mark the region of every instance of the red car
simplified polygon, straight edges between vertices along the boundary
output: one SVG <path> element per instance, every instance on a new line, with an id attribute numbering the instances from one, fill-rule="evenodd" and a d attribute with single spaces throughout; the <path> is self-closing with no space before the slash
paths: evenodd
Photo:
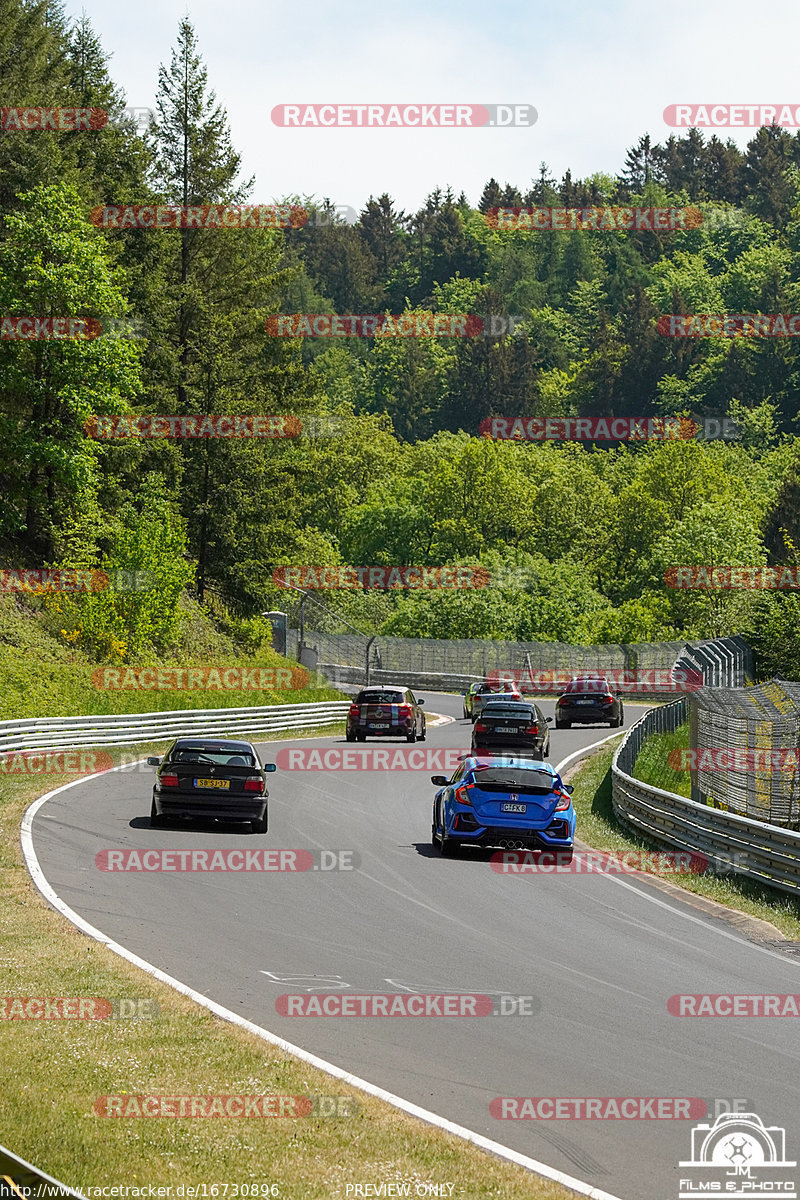
<path id="1" fill-rule="evenodd" d="M 415 698 L 409 688 L 387 685 L 376 685 L 361 690 L 350 707 L 346 727 L 346 738 L 347 742 L 363 741 L 368 737 L 403 737 L 409 742 L 424 741 L 426 736 L 426 719 L 421 707 L 424 701 Z"/>

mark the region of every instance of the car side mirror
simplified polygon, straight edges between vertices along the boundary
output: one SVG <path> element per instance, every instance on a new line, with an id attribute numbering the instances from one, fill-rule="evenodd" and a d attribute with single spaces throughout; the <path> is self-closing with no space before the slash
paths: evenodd
<path id="1" fill-rule="evenodd" d="M 417 703 L 418 706 L 423 706 L 425 702 L 424 699 L 417 699 L 416 703 Z"/>
<path id="2" fill-rule="evenodd" d="M 546 723 L 548 724 L 552 724 L 553 722 L 553 717 L 547 715 L 546 719 Z"/>
<path id="3" fill-rule="evenodd" d="M 442 775 L 431 775 L 431 781 L 434 785 L 439 786 L 446 786 L 448 782 L 447 778 Z"/>
<path id="4" fill-rule="evenodd" d="M 569 784 L 562 784 L 563 790 L 569 794 L 572 795 L 574 791 L 574 787 Z"/>
<path id="5" fill-rule="evenodd" d="M 270 773 L 277 771 L 277 765 L 274 763 L 266 763 L 263 768 L 265 772 Z"/>
<path id="6" fill-rule="evenodd" d="M 146 760 L 146 765 L 154 767 L 159 767 L 161 764 L 161 759 L 156 756 L 148 756 Z"/>

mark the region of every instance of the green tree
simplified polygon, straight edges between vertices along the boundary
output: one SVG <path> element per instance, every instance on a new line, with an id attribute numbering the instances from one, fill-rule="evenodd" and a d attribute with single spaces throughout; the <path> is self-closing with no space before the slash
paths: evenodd
<path id="1" fill-rule="evenodd" d="M 2 485 L 5 503 L 0 511 L 0 528 L 6 537 L 24 535 L 27 554 L 46 560 L 58 554 L 60 533 L 79 514 L 88 519 L 95 510 L 98 482 L 94 445 L 83 430 L 92 415 L 123 411 L 139 389 L 138 350 L 133 342 L 103 336 L 92 339 L 40 340 L 3 340 L 0 344 L 0 439 L 3 445 Z M 87 224 L 76 192 L 63 184 L 37 188 L 19 197 L 19 210 L 6 216 L 7 237 L 0 247 L 0 311 L 6 317 L 20 316 L 52 319 L 123 315 L 125 305 L 117 277 L 107 259 L 101 237 Z"/>

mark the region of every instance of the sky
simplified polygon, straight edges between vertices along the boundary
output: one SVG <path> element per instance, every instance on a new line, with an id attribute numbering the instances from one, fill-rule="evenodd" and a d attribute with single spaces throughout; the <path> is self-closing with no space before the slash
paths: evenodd
<path id="1" fill-rule="evenodd" d="M 195 27 L 211 86 L 228 115 L 234 145 L 243 158 L 243 176 L 256 175 L 251 201 L 265 204 L 290 195 L 326 197 L 343 209 L 360 210 L 369 196 L 389 192 L 399 208 L 414 212 L 435 187 L 451 188 L 476 204 L 489 177 L 527 189 L 544 160 L 557 180 L 569 167 L 574 177 L 622 171 L 626 152 L 644 133 L 661 142 L 673 131 L 664 121 L 664 109 L 671 104 L 800 104 L 795 48 L 800 40 L 800 6 L 796 0 L 772 0 L 765 6 L 746 0 L 706 0 L 701 4 L 643 0 L 526 0 L 499 0 L 495 8 L 485 0 L 405 0 L 401 3 L 277 3 L 273 0 L 239 0 L 235 5 L 214 0 L 138 0 L 137 5 L 111 4 L 104 0 L 66 0 L 73 18 L 85 11 L 110 58 L 109 71 L 132 107 L 153 107 L 160 63 L 168 64 L 180 21 L 186 14 Z M 276 104 L 525 104 L 534 106 L 539 117 L 530 128 L 286 128 L 274 124 L 271 115 Z M 744 146 L 755 130 L 720 127 L 717 135 Z"/>

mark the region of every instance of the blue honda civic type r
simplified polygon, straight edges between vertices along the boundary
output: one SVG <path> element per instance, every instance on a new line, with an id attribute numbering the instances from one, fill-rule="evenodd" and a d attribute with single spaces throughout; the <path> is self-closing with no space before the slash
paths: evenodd
<path id="1" fill-rule="evenodd" d="M 575 835 L 576 817 L 571 798 L 572 786 L 564 784 L 555 769 L 545 762 L 506 755 L 468 755 L 462 760 L 450 780 L 443 776 L 432 776 L 430 781 L 439 787 L 433 801 L 432 840 L 443 856 L 451 854 L 461 845 L 493 846 L 510 849 L 556 849 L 565 854 L 571 853 Z"/>

